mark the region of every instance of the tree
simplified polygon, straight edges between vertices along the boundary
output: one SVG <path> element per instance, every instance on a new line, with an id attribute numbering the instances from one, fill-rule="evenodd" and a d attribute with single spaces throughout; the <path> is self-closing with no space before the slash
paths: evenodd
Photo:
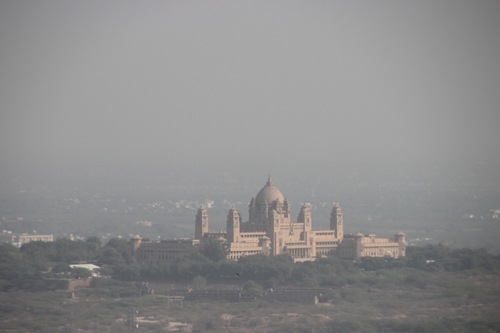
<path id="1" fill-rule="evenodd" d="M 87 238 L 85 242 L 87 246 L 88 251 L 92 254 L 95 255 L 97 254 L 102 245 L 102 243 L 100 239 L 98 237 L 94 236 L 91 236 Z"/>
<path id="2" fill-rule="evenodd" d="M 121 263 L 125 262 L 124 261 L 124 260 L 120 254 L 115 248 L 106 246 L 102 248 L 101 249 L 99 253 L 98 258 L 98 259 L 101 263 L 109 265 L 113 265 Z"/>
<path id="3" fill-rule="evenodd" d="M 58 239 L 53 243 L 55 247 L 56 252 L 55 257 L 51 258 L 50 257 L 51 261 L 60 262 L 73 263 L 71 262 L 85 261 L 89 259 L 88 251 L 85 242 L 81 241 L 82 240 L 73 241 L 69 239 L 63 238 L 62 239 Z"/>
<path id="4" fill-rule="evenodd" d="M 246 296 L 256 297 L 261 296 L 263 292 L 263 288 L 258 284 L 251 280 L 250 280 L 246 282 L 243 288 L 243 292 L 242 294 Z"/>
<path id="5" fill-rule="evenodd" d="M 35 268 L 31 260 L 27 259 L 17 248 L 10 244 L 0 244 L 0 280 L 11 280 L 24 278 L 28 278 L 32 277 L 35 272 Z"/>
<path id="6" fill-rule="evenodd" d="M 314 287 L 318 285 L 317 277 L 318 279 L 318 274 L 315 268 L 317 264 L 313 262 L 305 262 L 301 263 L 297 263 L 292 273 L 291 277 L 294 282 L 298 282 L 301 285 L 307 287 Z"/>
<path id="7" fill-rule="evenodd" d="M 270 277 L 276 279 L 281 282 L 289 279 L 294 268 L 294 260 L 290 255 L 286 254 L 281 254 L 277 256 L 270 257 L 271 263 L 278 273 L 278 274 Z"/>
<path id="8" fill-rule="evenodd" d="M 123 239 L 115 238 L 111 238 L 108 242 L 105 247 L 101 249 L 111 248 L 115 250 L 119 254 L 121 258 L 120 262 L 124 262 L 128 264 L 130 264 L 134 262 L 134 252 L 133 247 L 131 243 Z"/>
<path id="9" fill-rule="evenodd" d="M 65 263 L 58 263 L 52 268 L 52 272 L 57 273 L 67 272 L 71 272 L 72 270 L 72 269 L 69 264 Z"/>
<path id="10" fill-rule="evenodd" d="M 222 260 L 226 258 L 229 252 L 229 248 L 228 248 L 226 243 L 221 243 L 220 241 L 210 238 L 206 238 L 208 239 L 204 240 L 199 249 L 200 253 L 211 260 L 217 262 Z"/>
<path id="11" fill-rule="evenodd" d="M 360 266 L 364 269 L 368 271 L 375 271 L 381 269 L 387 268 L 388 264 L 388 260 L 385 258 L 368 257 L 364 257 L 362 258 L 361 259 L 361 264 Z"/>
<path id="12" fill-rule="evenodd" d="M 206 285 L 206 280 L 204 277 L 200 276 L 197 276 L 193 278 L 192 282 L 194 289 L 198 290 L 200 289 L 204 289 Z"/>
<path id="13" fill-rule="evenodd" d="M 128 265 L 120 264 L 113 267 L 113 276 L 122 279 L 134 279 L 138 277 L 139 276 L 140 268 L 138 265 Z"/>
<path id="14" fill-rule="evenodd" d="M 105 266 L 98 269 L 98 272 L 101 277 L 108 277 L 112 275 L 113 274 L 113 270 L 112 268 L 108 266 Z"/>
<path id="15" fill-rule="evenodd" d="M 51 262 L 58 261 L 60 260 L 56 260 L 56 251 L 54 242 L 50 242 L 34 241 L 22 245 L 20 249 L 23 258 L 28 258 L 39 270 L 43 270 Z"/>
<path id="16" fill-rule="evenodd" d="M 81 267 L 75 267 L 72 269 L 73 275 L 74 277 L 80 279 L 85 279 L 91 277 L 92 277 L 92 272 L 88 269 Z"/>

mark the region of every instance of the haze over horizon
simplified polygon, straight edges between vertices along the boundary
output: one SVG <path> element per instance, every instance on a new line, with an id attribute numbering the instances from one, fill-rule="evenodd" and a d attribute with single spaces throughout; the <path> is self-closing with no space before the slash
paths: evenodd
<path id="1" fill-rule="evenodd" d="M 328 1 L 176 2 L 172 1 L 120 2 L 87 1 L 83 2 L 52 1 L 34 2 L 6 1 L 0 3 L 0 155 L 4 165 L 15 166 L 103 167 L 113 170 L 130 164 L 141 170 L 174 165 L 191 165 L 195 173 L 209 168 L 239 168 L 243 172 L 277 173 L 285 169 L 292 173 L 335 168 L 385 168 L 389 166 L 439 165 L 449 169 L 481 163 L 487 175 L 495 175 L 499 160 L 500 126 L 500 42 L 500 3 L 496 1 L 451 1 L 429 2 L 391 1 Z"/>

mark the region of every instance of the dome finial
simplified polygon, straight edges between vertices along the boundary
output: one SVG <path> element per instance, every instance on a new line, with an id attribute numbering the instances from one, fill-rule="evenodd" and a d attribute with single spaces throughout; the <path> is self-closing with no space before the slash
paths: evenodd
<path id="1" fill-rule="evenodd" d="M 268 178 L 266 185 L 266 186 L 270 186 L 273 185 L 272 180 L 270 174 L 270 172 Z"/>
<path id="2" fill-rule="evenodd" d="M 271 179 L 271 178 L 270 174 L 266 184 L 259 192 L 255 198 L 254 203 L 257 207 L 258 206 L 264 205 L 264 201 L 267 201 L 267 204 L 273 204 L 278 198 L 280 202 L 284 202 L 284 198 L 282 194 L 274 185 Z"/>

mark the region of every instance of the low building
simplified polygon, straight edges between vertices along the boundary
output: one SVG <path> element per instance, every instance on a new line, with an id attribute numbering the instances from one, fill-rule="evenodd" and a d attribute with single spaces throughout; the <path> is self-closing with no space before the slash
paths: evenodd
<path id="1" fill-rule="evenodd" d="M 34 241 L 53 242 L 54 240 L 54 235 L 52 234 L 47 235 L 35 234 L 28 234 L 24 233 L 18 236 L 18 242 L 19 246 L 23 246 L 21 245 L 24 244 Z"/>
<path id="2" fill-rule="evenodd" d="M 186 239 L 168 239 L 164 240 L 143 242 L 139 236 L 136 236 L 132 239 L 137 261 L 148 263 L 152 265 L 156 265 L 172 261 L 192 250 L 194 245 L 200 244 L 200 240 Z"/>
<path id="3" fill-rule="evenodd" d="M 87 263 L 85 264 L 74 264 L 68 265 L 72 268 L 83 268 L 87 269 L 92 272 L 92 276 L 95 277 L 100 277 L 100 267 L 96 265 Z"/>
<path id="4" fill-rule="evenodd" d="M 17 233 L 13 233 L 9 231 L 4 230 L 0 236 L 0 243 L 9 243 L 14 245 L 20 247 L 24 244 L 34 241 L 54 242 L 54 235 L 52 234 L 42 235 L 44 234 L 39 234 Z"/>

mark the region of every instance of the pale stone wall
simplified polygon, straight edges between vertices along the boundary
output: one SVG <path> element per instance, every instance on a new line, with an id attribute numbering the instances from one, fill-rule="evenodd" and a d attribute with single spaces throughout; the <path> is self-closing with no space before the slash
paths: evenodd
<path id="1" fill-rule="evenodd" d="M 145 262 L 155 265 L 171 262 L 191 250 L 193 246 L 199 244 L 200 240 L 182 239 L 170 239 L 168 240 L 163 240 L 155 242 L 141 242 L 136 251 L 136 256 L 138 261 Z"/>
<path id="2" fill-rule="evenodd" d="M 52 242 L 54 241 L 54 237 L 53 234 L 47 235 L 40 235 L 36 234 L 34 235 L 19 235 L 19 244 L 23 244 L 28 243 L 32 241 L 37 241 Z"/>

